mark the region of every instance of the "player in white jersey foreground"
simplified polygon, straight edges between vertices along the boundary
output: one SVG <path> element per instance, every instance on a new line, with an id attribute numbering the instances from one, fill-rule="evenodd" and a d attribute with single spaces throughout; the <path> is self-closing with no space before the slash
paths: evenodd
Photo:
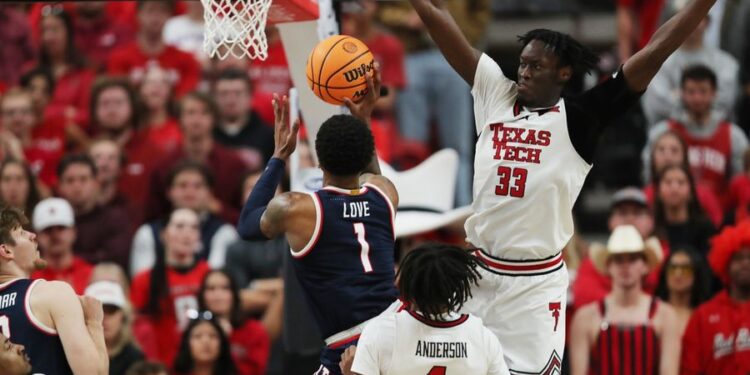
<path id="1" fill-rule="evenodd" d="M 466 309 L 481 317 L 504 345 L 506 358 L 512 374 L 546 374 L 560 370 L 565 338 L 565 306 L 568 277 L 562 259 L 561 251 L 573 234 L 572 208 L 591 166 L 596 145 L 602 130 L 637 101 L 663 63 L 684 41 L 705 17 L 715 0 L 692 0 L 656 32 L 648 45 L 628 60 L 612 78 L 577 96 L 562 98 L 563 89 L 573 75 L 583 75 L 596 66 L 598 57 L 568 35 L 548 30 L 534 30 L 519 38 L 522 45 L 517 83 L 507 78 L 493 59 L 471 47 L 440 0 L 410 0 L 434 40 L 448 61 L 472 88 L 478 139 L 475 160 L 473 215 L 467 221 L 465 227 L 469 242 L 478 249 L 476 254 L 487 266 L 485 276 L 473 292 L 473 299 L 467 302 Z"/>
<path id="2" fill-rule="evenodd" d="M 471 315 L 457 313 L 463 304 L 471 295 L 471 289 L 481 277 L 478 271 L 478 260 L 468 252 L 449 245 L 427 244 L 419 247 L 408 253 L 402 261 L 397 277 L 397 282 L 404 305 L 396 312 L 386 311 L 371 321 L 364 330 L 356 347 L 349 347 L 342 356 L 341 366 L 343 375 L 505 375 L 510 373 L 503 357 L 503 350 L 496 336 L 482 324 L 481 319 Z"/>

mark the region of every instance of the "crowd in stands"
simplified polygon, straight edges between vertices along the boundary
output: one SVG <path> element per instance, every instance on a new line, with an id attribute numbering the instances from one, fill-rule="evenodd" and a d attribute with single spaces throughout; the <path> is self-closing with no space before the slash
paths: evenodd
<path id="1" fill-rule="evenodd" d="M 29 216 L 48 267 L 31 277 L 69 282 L 77 293 L 97 297 L 104 303 L 104 332 L 113 374 L 286 374 L 313 373 L 322 343 L 288 263 L 286 240 L 241 241 L 235 227 L 241 207 L 273 152 L 273 93 L 285 93 L 293 86 L 279 32 L 268 27 L 269 57 L 264 61 L 210 59 L 202 50 L 203 10 L 200 1 L 139 1 L 0 4 L 0 204 L 19 208 Z M 610 244 L 587 243 L 579 232 L 564 253 L 573 276 L 569 297 L 569 352 L 574 374 L 590 362 L 605 369 L 604 353 L 583 357 L 595 345 L 603 351 L 616 349 L 600 345 L 595 332 L 602 323 L 645 323 L 657 338 L 674 328 L 677 334 L 665 342 L 682 342 L 682 353 L 666 350 L 666 365 L 683 366 L 683 374 L 729 374 L 718 360 L 735 361 L 750 370 L 750 279 L 750 146 L 750 22 L 750 0 L 718 0 L 720 5 L 666 63 L 644 94 L 639 110 L 645 146 L 642 152 L 642 185 L 625 187 L 612 196 L 608 224 Z M 380 64 L 383 84 L 389 91 L 375 109 L 372 126 L 380 158 L 399 169 L 410 168 L 441 148 L 453 148 L 460 154 L 455 206 L 470 204 L 474 134 L 471 89 L 448 65 L 408 2 L 363 0 L 346 4 L 341 15 L 342 32 L 364 40 Z M 646 43 L 659 23 L 685 1 L 676 0 L 641 1 L 617 0 L 618 44 L 613 47 L 622 62 Z M 640 259 L 621 258 L 622 242 L 637 241 L 657 255 L 634 268 L 643 291 L 638 321 L 617 321 L 622 301 L 609 303 L 627 281 L 617 267 Z M 491 15 L 491 0 L 444 0 L 472 45 L 480 47 Z M 461 242 L 460 223 L 443 230 L 400 240 L 402 253 L 428 238 Z M 716 315 L 729 322 L 714 334 L 706 327 Z M 676 326 L 663 328 L 664 314 L 675 317 Z M 623 335 L 615 329 L 598 335 Z"/>

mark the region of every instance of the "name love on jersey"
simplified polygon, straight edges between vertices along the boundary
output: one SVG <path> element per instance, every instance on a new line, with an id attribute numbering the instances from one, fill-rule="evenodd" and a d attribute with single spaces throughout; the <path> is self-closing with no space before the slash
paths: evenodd
<path id="1" fill-rule="evenodd" d="M 528 129 L 508 126 L 503 123 L 490 124 L 490 130 L 493 131 L 493 149 L 495 150 L 494 159 L 529 163 L 540 164 L 540 160 L 542 148 L 528 147 L 529 146 L 538 146 L 545 147 L 550 145 L 551 133 L 545 130 Z M 507 143 L 522 144 L 520 145 L 510 145 Z"/>

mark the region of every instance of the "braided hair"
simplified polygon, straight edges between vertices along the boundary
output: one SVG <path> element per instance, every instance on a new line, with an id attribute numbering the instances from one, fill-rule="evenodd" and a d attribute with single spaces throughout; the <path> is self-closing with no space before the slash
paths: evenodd
<path id="1" fill-rule="evenodd" d="M 544 43 L 547 50 L 551 51 L 559 60 L 559 67 L 571 66 L 574 74 L 579 74 L 584 75 L 596 68 L 600 58 L 591 50 L 570 36 L 566 34 L 546 29 L 536 29 L 530 31 L 523 35 L 518 36 L 518 40 L 522 45 L 521 49 L 525 48 L 528 44 L 534 40 L 538 40 Z"/>
<path id="2" fill-rule="evenodd" d="M 471 296 L 471 285 L 476 285 L 481 277 L 477 269 L 479 265 L 478 260 L 467 251 L 454 246 L 442 244 L 424 244 L 409 252 L 402 260 L 397 276 L 398 284 L 402 300 L 411 304 L 429 319 L 434 320 L 440 320 L 444 313 L 458 311 Z"/>

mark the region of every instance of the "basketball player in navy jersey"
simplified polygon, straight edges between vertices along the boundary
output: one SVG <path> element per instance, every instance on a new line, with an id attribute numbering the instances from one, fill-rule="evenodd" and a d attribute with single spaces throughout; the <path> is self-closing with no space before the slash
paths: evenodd
<path id="1" fill-rule="evenodd" d="M 315 374 L 340 374 L 339 359 L 345 348 L 355 343 L 366 322 L 387 309 L 398 298 L 394 282 L 394 240 L 393 221 L 398 200 L 396 189 L 390 181 L 381 175 L 369 126 L 370 115 L 379 96 L 380 78 L 376 71 L 367 76 L 369 94 L 358 104 L 346 102 L 353 115 L 336 115 L 323 122 L 316 136 L 316 149 L 320 166 L 324 173 L 323 189 L 311 194 L 293 192 L 281 194 L 274 199 L 274 192 L 284 173 L 285 160 L 295 150 L 298 122 L 290 128 L 287 122 L 288 103 L 286 97 L 274 100 L 276 123 L 274 156 L 253 190 L 241 214 L 238 230 L 242 237 L 248 239 L 272 238 L 285 233 L 289 243 L 296 273 L 326 344 L 321 356 L 321 366 Z"/>
<path id="2" fill-rule="evenodd" d="M 595 149 L 602 130 L 635 104 L 663 63 L 685 40 L 704 18 L 716 0 L 691 0 L 655 33 L 648 45 L 625 62 L 612 78 L 579 95 L 562 98 L 563 89 L 573 75 L 583 75 L 596 66 L 598 57 L 570 36 L 554 31 L 542 29 L 530 31 L 519 38 L 522 46 L 517 83 L 506 77 L 498 64 L 469 44 L 441 0 L 409 0 L 450 65 L 473 88 L 476 141 L 473 213 L 465 223 L 467 239 L 477 249 L 476 254 L 487 267 L 486 273 L 465 309 L 479 316 L 501 341 L 511 373 L 552 373 L 560 371 L 565 339 L 565 312 L 568 278 L 561 251 L 573 234 L 572 208 L 592 166 Z"/>
<path id="3" fill-rule="evenodd" d="M 33 373 L 48 375 L 81 374 L 104 375 L 108 373 L 108 356 L 104 340 L 102 325 L 103 314 L 101 304 L 96 300 L 86 297 L 79 298 L 69 284 L 57 281 L 29 280 L 30 273 L 41 264 L 35 235 L 22 228 L 29 222 L 20 211 L 10 208 L 0 208 L 0 332 L 15 343 L 23 345 L 30 359 Z"/>

